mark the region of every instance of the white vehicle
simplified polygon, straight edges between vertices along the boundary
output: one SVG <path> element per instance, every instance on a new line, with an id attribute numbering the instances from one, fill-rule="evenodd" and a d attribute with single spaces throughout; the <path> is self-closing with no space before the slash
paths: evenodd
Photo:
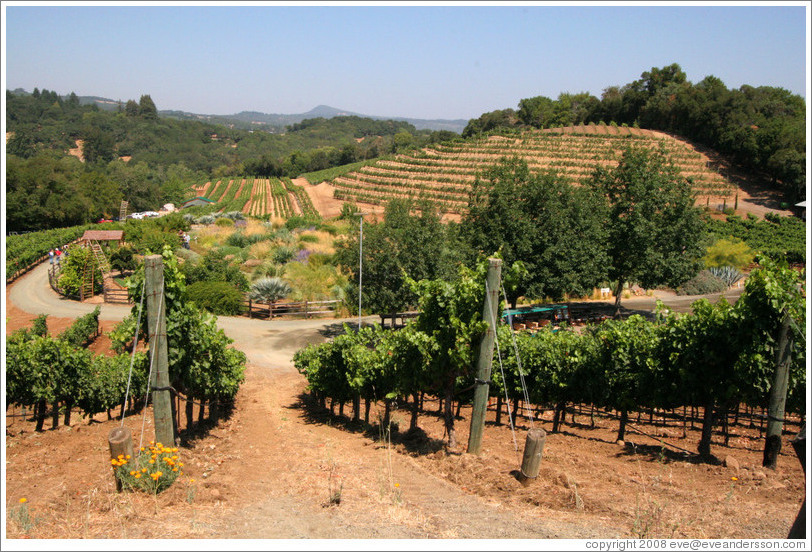
<path id="1" fill-rule="evenodd" d="M 139 220 L 144 218 L 145 215 L 146 214 L 138 212 L 140 213 L 132 213 L 127 216 L 127 218 L 135 219 Z"/>

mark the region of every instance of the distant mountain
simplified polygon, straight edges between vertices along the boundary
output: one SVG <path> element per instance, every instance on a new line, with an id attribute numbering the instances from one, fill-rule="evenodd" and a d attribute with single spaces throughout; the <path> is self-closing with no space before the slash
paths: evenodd
<path id="1" fill-rule="evenodd" d="M 319 105 L 305 113 L 295 114 L 270 114 L 253 111 L 244 111 L 234 114 L 227 115 L 199 114 L 177 110 L 160 110 L 159 115 L 178 119 L 207 121 L 211 123 L 225 125 L 248 130 L 264 130 L 275 133 L 284 132 L 285 127 L 309 119 L 320 117 L 328 119 L 339 116 L 355 116 L 379 120 L 387 120 L 404 121 L 413 125 L 418 130 L 446 130 L 461 133 L 469 122 L 465 119 L 424 119 L 390 116 L 367 115 L 334 108 L 326 105 Z M 94 96 L 78 96 L 81 105 L 95 104 L 101 109 L 108 111 L 113 111 L 124 108 L 126 101 Z M 31 93 L 19 88 L 12 93 L 26 95 Z"/>
<path id="2" fill-rule="evenodd" d="M 432 120 L 401 117 L 369 115 L 339 109 L 324 105 L 320 105 L 304 113 L 296 114 L 270 114 L 253 111 L 244 111 L 229 115 L 203 115 L 180 111 L 159 111 L 160 115 L 171 117 L 186 119 L 205 120 L 213 123 L 233 125 L 239 128 L 262 128 L 274 132 L 283 131 L 286 126 L 301 122 L 306 119 L 322 117 L 327 119 L 340 116 L 355 116 L 368 118 L 376 120 L 387 120 L 404 121 L 414 125 L 416 129 L 445 130 L 461 133 L 469 121 L 462 119 L 453 120 L 437 119 Z"/>

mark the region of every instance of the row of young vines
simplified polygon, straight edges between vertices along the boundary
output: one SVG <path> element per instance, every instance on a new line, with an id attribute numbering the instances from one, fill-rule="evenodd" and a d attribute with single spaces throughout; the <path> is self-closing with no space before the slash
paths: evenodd
<path id="1" fill-rule="evenodd" d="M 629 412 L 649 408 L 668 410 L 687 406 L 705 409 L 699 453 L 709 454 L 714 415 L 741 405 L 765 407 L 775 366 L 778 327 L 785 309 L 792 317 L 794 346 L 787 409 L 805 415 L 805 300 L 798 287 L 801 279 L 795 271 L 764 259 L 762 267 L 752 273 L 740 300 L 733 306 L 722 300 L 714 305 L 703 299 L 693 304 L 693 314 L 677 315 L 660 307 L 654 321 L 635 315 L 625 320 L 609 320 L 580 331 L 544 329 L 534 334 L 514 333 L 505 325 L 498 327 L 490 389 L 490 395 L 555 409 L 554 432 L 567 404 L 588 404 L 617 411 L 620 418 L 618 438 L 623 439 Z M 421 398 L 425 393 L 443 399 L 450 447 L 455 445 L 452 402 L 469 402 L 474 381 L 475 352 L 485 324 L 480 318 L 484 293 L 484 268 L 464 272 L 459 282 L 412 282 L 420 297 L 420 315 L 402 330 L 392 331 L 373 326 L 357 330 L 345 325 L 345 333 L 328 342 L 308 346 L 296 353 L 293 363 L 308 380 L 309 389 L 322 401 L 330 399 L 341 404 L 352 401 L 357 419 L 361 397 L 369 402 L 384 401 L 386 419 L 393 402 L 411 397 L 411 428 L 417 427 Z"/>
<path id="2" fill-rule="evenodd" d="M 98 320 L 99 308 L 79 319 L 58 337 L 49 336 L 44 315 L 36 319 L 33 328 L 17 331 L 6 339 L 6 406 L 34 407 L 37 429 L 41 431 L 49 405 L 55 427 L 60 412 L 64 412 L 64 424 L 69 424 L 72 408 L 77 407 L 86 416 L 90 417 L 120 407 L 138 411 L 145 405 L 149 364 L 147 353 L 141 350 L 131 355 L 143 290 L 144 271 L 143 264 L 126 283 L 134 300 L 132 312 L 108 334 L 116 356 L 94 355 L 85 347 L 99 332 Z M 214 415 L 223 408 L 229 408 L 244 378 L 245 354 L 229 346 L 232 342 L 216 325 L 216 319 L 188 301 L 184 277 L 170 248 L 164 248 L 164 288 L 170 383 L 173 389 L 186 399 L 186 428 L 192 427 L 193 402 L 207 406 Z M 140 317 L 139 344 L 148 342 L 147 311 L 143 309 Z M 129 381 L 129 402 L 124 404 Z"/>

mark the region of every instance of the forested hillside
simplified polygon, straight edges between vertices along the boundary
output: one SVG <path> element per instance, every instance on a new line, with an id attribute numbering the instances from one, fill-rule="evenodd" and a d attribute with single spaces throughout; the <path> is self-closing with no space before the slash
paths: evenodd
<path id="1" fill-rule="evenodd" d="M 471 120 L 462 135 L 472 136 L 502 127 L 531 126 L 537 128 L 563 127 L 588 123 L 613 123 L 673 133 L 733 157 L 736 162 L 750 169 L 764 173 L 778 190 L 783 191 L 788 202 L 796 202 L 805 199 L 806 140 L 805 135 L 806 103 L 803 98 L 782 88 L 744 85 L 737 89 L 728 89 L 720 79 L 711 75 L 694 84 L 690 81 L 677 63 L 643 72 L 640 79 L 626 85 L 605 87 L 600 99 L 588 93 L 561 93 L 556 100 L 543 96 L 521 99 L 517 109 L 505 109 L 493 111 Z"/>
<path id="2" fill-rule="evenodd" d="M 185 121 L 161 117 L 150 95 L 143 95 L 138 102 L 130 100 L 117 111 L 101 110 L 94 105 L 82 105 L 75 93 L 64 98 L 52 91 L 35 89 L 31 95 L 7 91 L 7 227 L 9 231 L 33 230 L 86 223 L 102 217 L 116 216 L 121 199 L 129 200 L 132 211 L 156 209 L 165 203 L 183 201 L 191 185 L 218 175 L 289 176 L 362 160 L 456 134 L 444 132 L 417 131 L 410 123 L 367 119 L 356 117 L 319 118 L 301 122 L 282 134 L 246 131 L 200 121 Z"/>

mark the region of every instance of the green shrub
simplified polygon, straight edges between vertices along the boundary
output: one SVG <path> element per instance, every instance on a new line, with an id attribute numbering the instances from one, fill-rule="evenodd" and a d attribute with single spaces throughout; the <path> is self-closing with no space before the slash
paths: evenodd
<path id="1" fill-rule="evenodd" d="M 323 224 L 320 226 L 320 230 L 321 230 L 330 234 L 330 235 L 335 236 L 338 234 L 338 229 L 335 225 L 329 224 Z"/>
<path id="2" fill-rule="evenodd" d="M 754 257 L 754 252 L 743 240 L 736 238 L 723 238 L 717 240 L 710 246 L 706 249 L 706 254 L 703 258 L 704 263 L 707 268 L 730 266 L 741 269 L 751 263 Z"/>
<path id="3" fill-rule="evenodd" d="M 236 247 L 243 248 L 250 245 L 248 237 L 242 232 L 238 231 L 228 236 L 226 240 L 226 244 L 230 246 Z"/>
<path id="4" fill-rule="evenodd" d="M 244 310 L 243 300 L 244 298 L 243 293 L 227 282 L 209 281 L 202 281 L 189 285 L 187 289 L 188 298 L 202 308 L 216 315 L 240 315 Z"/>
<path id="5" fill-rule="evenodd" d="M 319 241 L 319 237 L 315 235 L 311 234 L 307 234 L 299 237 L 299 241 L 305 243 L 318 243 Z"/>
<path id="6" fill-rule="evenodd" d="M 234 246 L 227 245 L 218 247 L 217 250 L 221 253 L 224 258 L 230 255 L 233 255 L 235 260 L 239 262 L 243 262 L 247 259 L 248 253 L 246 249 Z"/>
<path id="7" fill-rule="evenodd" d="M 316 227 L 321 221 L 321 217 L 317 215 L 292 215 L 285 223 L 285 228 L 292 230 L 304 228 Z"/>
<path id="8" fill-rule="evenodd" d="M 280 277 L 284 275 L 285 271 L 285 266 L 276 264 L 272 261 L 265 261 L 254 269 L 252 273 L 252 279 L 256 280 L 256 279 L 268 277 Z"/>
<path id="9" fill-rule="evenodd" d="M 119 270 L 119 272 L 136 270 L 138 263 L 134 256 L 134 252 L 132 248 L 128 246 L 124 246 L 114 250 L 109 256 L 111 268 Z"/>
<path id="10" fill-rule="evenodd" d="M 293 259 L 298 251 L 295 248 L 287 246 L 280 246 L 273 252 L 272 257 L 273 262 L 277 264 L 284 264 Z"/>
<path id="11" fill-rule="evenodd" d="M 202 256 L 194 251 L 183 248 L 179 248 L 174 251 L 175 256 L 189 263 L 196 264 L 200 263 Z"/>
<path id="12" fill-rule="evenodd" d="M 234 226 L 234 221 L 231 219 L 224 217 L 220 217 L 215 221 L 215 225 L 222 227 Z"/>
<path id="13" fill-rule="evenodd" d="M 722 292 L 728 289 L 726 283 L 719 278 L 715 276 L 708 270 L 702 270 L 693 278 L 682 285 L 677 290 L 677 295 L 699 295 Z"/>
<path id="14" fill-rule="evenodd" d="M 242 272 L 239 267 L 225 260 L 225 254 L 222 250 L 223 248 L 209 250 L 203 257 L 201 262 L 197 263 L 185 263 L 181 266 L 181 270 L 185 277 L 186 283 L 190 285 L 200 281 L 213 281 L 228 282 L 241 291 L 248 291 L 248 282 L 246 277 Z M 233 248 L 238 252 L 243 251 L 238 248 Z"/>

